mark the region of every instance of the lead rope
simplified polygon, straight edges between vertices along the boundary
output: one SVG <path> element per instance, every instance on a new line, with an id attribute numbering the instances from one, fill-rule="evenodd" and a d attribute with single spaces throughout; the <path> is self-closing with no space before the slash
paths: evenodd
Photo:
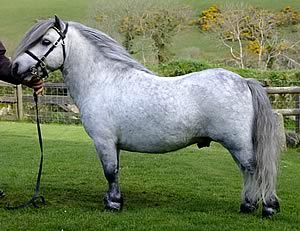
<path id="1" fill-rule="evenodd" d="M 40 205 L 45 205 L 45 199 L 44 197 L 40 195 L 40 184 L 42 172 L 43 162 L 44 153 L 43 150 L 43 143 L 40 125 L 39 115 L 38 108 L 38 97 L 35 92 L 33 95 L 35 103 L 36 115 L 37 128 L 39 144 L 40 148 L 40 162 L 38 174 L 36 182 L 35 191 L 30 200 L 20 205 L 16 206 L 12 206 L 8 203 L 6 206 L 6 209 L 11 210 L 28 207 L 28 206 L 32 204 L 35 208 L 38 208 L 42 206 Z"/>

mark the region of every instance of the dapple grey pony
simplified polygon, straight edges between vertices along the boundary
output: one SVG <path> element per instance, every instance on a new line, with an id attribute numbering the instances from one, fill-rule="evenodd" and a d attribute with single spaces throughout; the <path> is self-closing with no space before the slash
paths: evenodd
<path id="1" fill-rule="evenodd" d="M 108 182 L 108 190 L 104 199 L 106 209 L 121 210 L 123 203 L 118 180 L 120 150 L 149 153 L 164 153 L 180 149 L 193 144 L 197 144 L 199 148 L 207 146 L 213 141 L 221 143 L 230 153 L 243 174 L 244 181 L 240 211 L 246 213 L 254 212 L 258 207 L 258 202 L 262 201 L 263 206 L 262 215 L 268 218 L 280 210 L 276 191 L 276 186 L 278 155 L 278 138 L 276 132 L 276 124 L 269 100 L 263 87 L 257 81 L 250 79 L 245 79 L 234 73 L 223 69 L 212 69 L 171 78 L 157 76 L 133 59 L 121 45 L 104 33 L 75 22 L 65 22 L 56 18 L 38 22 L 27 32 L 18 47 L 13 62 L 13 74 L 19 78 L 25 79 L 34 74 L 44 77 L 48 72 L 60 69 L 71 96 L 78 107 L 84 128 L 93 141 L 102 164 L 105 176 Z"/>

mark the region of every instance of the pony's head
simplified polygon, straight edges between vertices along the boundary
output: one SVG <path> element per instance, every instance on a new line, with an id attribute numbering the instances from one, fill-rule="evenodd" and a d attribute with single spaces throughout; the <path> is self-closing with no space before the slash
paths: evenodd
<path id="1" fill-rule="evenodd" d="M 47 76 L 48 72 L 56 70 L 63 66 L 66 55 L 65 45 L 66 41 L 66 36 L 69 24 L 65 23 L 56 16 L 54 17 L 56 18 L 43 21 L 37 23 L 27 32 L 17 48 L 16 51 L 12 66 L 12 70 L 13 74 L 16 78 L 23 79 L 29 78 L 30 76 L 35 75 L 42 77 Z"/>

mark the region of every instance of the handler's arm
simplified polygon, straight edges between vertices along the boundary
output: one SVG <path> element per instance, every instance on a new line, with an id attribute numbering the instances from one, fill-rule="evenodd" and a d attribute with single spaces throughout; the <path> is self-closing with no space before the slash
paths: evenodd
<path id="1" fill-rule="evenodd" d="M 0 80 L 13 84 L 20 84 L 20 82 L 18 81 L 12 76 L 11 71 L 11 63 L 10 61 L 5 55 L 6 50 L 0 40 Z"/>
<path id="2" fill-rule="evenodd" d="M 42 94 L 43 94 L 44 87 L 44 83 L 42 80 L 35 76 L 31 76 L 33 77 L 28 81 L 19 81 L 15 78 L 12 75 L 11 71 L 12 65 L 10 61 L 5 55 L 6 50 L 0 40 L 0 80 L 13 84 L 17 85 L 22 83 L 23 84 L 33 89 L 37 95 Z"/>

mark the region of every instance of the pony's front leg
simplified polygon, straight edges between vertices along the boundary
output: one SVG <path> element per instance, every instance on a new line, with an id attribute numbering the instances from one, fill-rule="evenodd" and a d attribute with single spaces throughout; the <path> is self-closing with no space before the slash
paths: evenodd
<path id="1" fill-rule="evenodd" d="M 106 177 L 108 184 L 108 190 L 104 198 L 104 202 L 105 206 L 106 209 L 111 210 L 118 211 L 122 209 L 123 203 L 123 199 L 120 192 L 118 179 L 119 173 L 119 154 L 120 152 L 118 148 L 117 150 L 116 144 L 106 144 L 100 143 L 102 144 L 96 144 L 96 148 L 103 167 L 105 177 Z"/>

